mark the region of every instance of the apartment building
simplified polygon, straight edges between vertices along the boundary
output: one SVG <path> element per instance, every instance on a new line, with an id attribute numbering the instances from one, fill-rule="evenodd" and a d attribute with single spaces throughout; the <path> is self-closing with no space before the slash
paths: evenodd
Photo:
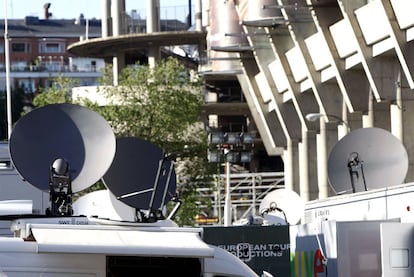
<path id="1" fill-rule="evenodd" d="M 22 19 L 8 19 L 8 28 L 11 88 L 22 87 L 26 93 L 36 93 L 39 87 L 47 87 L 50 83 L 51 78 L 61 75 L 75 79 L 81 85 L 93 85 L 97 84 L 97 80 L 101 75 L 100 71 L 104 66 L 104 60 L 100 59 L 84 57 L 78 57 L 67 52 L 66 48 L 71 44 L 86 38 L 100 37 L 101 33 L 101 25 L 100 20 L 92 19 L 85 19 L 82 14 L 76 19 L 55 19 L 48 16 L 49 12 L 45 11 L 45 18 L 41 18 L 33 16 L 27 16 Z M 4 39 L 5 23 L 3 19 L 0 23 L 1 34 L 0 45 L 0 89 L 5 90 L 6 81 L 5 54 L 5 43 Z M 45 10 L 49 8 L 45 6 Z"/>

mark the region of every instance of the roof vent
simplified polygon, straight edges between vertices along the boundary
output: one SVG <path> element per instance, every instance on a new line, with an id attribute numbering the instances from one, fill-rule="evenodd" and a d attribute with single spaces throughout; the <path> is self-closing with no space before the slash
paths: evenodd
<path id="1" fill-rule="evenodd" d="M 36 16 L 26 16 L 25 19 L 25 24 L 28 25 L 37 25 L 39 22 L 39 18 Z"/>

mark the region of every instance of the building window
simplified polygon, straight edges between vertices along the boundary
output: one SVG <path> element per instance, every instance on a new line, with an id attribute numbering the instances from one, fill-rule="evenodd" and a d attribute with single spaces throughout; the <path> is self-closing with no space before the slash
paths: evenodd
<path id="1" fill-rule="evenodd" d="M 394 268 L 407 268 L 410 266 L 409 257 L 410 257 L 408 248 L 399 248 L 395 249 L 391 249 L 390 258 L 391 267 Z"/>
<path id="2" fill-rule="evenodd" d="M 65 50 L 65 45 L 62 43 L 41 43 L 40 46 L 40 53 L 63 53 Z"/>
<path id="3" fill-rule="evenodd" d="M 92 72 L 96 72 L 96 62 L 97 61 L 93 60 L 91 62 L 91 70 Z"/>
<path id="4" fill-rule="evenodd" d="M 19 87 L 23 89 L 25 93 L 33 93 L 35 90 L 35 81 L 33 79 L 29 78 L 30 79 L 22 79 L 18 80 Z"/>
<path id="5" fill-rule="evenodd" d="M 221 126 L 221 130 L 224 132 L 241 132 L 247 130 L 247 120 L 246 116 L 241 115 L 243 116 L 219 116 L 218 121 L 218 126 Z"/>
<path id="6" fill-rule="evenodd" d="M 50 52 L 54 53 L 58 53 L 59 51 L 59 44 L 55 43 L 50 43 L 46 44 L 46 51 L 50 53 Z"/>
<path id="7" fill-rule="evenodd" d="M 22 53 L 26 52 L 26 53 L 30 52 L 31 48 L 30 50 L 30 44 L 22 43 L 13 43 L 12 42 L 11 47 L 12 52 L 18 52 Z"/>

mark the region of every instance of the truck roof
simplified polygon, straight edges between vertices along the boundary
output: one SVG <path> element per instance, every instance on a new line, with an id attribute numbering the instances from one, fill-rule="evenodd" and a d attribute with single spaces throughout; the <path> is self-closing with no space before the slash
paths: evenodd
<path id="1" fill-rule="evenodd" d="M 156 256 L 185 257 L 193 257 L 206 258 L 214 256 L 214 248 L 205 243 L 201 238 L 200 234 L 203 230 L 199 228 L 165 227 L 154 226 L 143 227 L 131 226 L 91 225 L 39 224 L 34 223 L 28 223 L 26 227 L 31 235 L 26 238 L 18 238 L 6 240 L 8 244 L 15 249 L 20 249 L 24 251 L 35 251 L 39 253 L 83 253 L 94 254 L 117 255 Z M 24 246 L 20 244 L 35 244 L 35 249 L 30 246 Z"/>

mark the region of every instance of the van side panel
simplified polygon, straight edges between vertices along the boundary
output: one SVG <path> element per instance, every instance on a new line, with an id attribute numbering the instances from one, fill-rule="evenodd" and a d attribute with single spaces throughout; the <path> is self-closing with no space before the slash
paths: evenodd
<path id="1" fill-rule="evenodd" d="M 106 277 L 105 266 L 105 255 L 87 254 L 48 254 L 34 253 L 4 252 L 0 252 L 0 272 L 5 274 L 9 277 L 32 276 L 63 276 L 67 277 L 78 276 L 87 277 L 91 276 L 102 277 Z"/>

